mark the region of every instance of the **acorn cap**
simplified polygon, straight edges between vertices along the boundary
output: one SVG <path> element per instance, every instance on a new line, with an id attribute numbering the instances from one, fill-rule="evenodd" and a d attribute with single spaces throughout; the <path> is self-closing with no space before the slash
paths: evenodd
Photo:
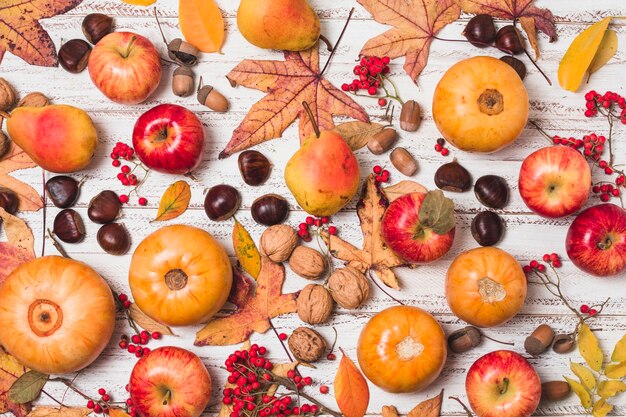
<path id="1" fill-rule="evenodd" d="M 189 68 L 184 66 L 180 66 L 174 71 L 173 76 L 182 75 L 193 77 L 194 75 L 193 71 Z"/>
<path id="2" fill-rule="evenodd" d="M 197 98 L 198 100 L 201 104 L 205 104 L 207 98 L 213 89 L 214 89 L 213 86 L 207 85 L 205 85 L 199 89 L 197 94 Z"/>

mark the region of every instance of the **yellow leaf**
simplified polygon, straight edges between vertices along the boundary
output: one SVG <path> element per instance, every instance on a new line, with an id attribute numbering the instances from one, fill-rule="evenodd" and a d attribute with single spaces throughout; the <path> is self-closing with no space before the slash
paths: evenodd
<path id="1" fill-rule="evenodd" d="M 186 211 L 191 197 L 190 187 L 187 182 L 180 180 L 170 185 L 161 198 L 157 215 L 154 221 L 161 221 L 170 220 L 179 216 Z"/>
<path id="2" fill-rule="evenodd" d="M 241 266 L 248 273 L 255 279 L 257 279 L 259 275 L 261 267 L 261 259 L 257 248 L 248 231 L 235 219 L 232 236 L 234 250 Z"/>
<path id="3" fill-rule="evenodd" d="M 150 332 L 159 332 L 163 335 L 175 335 L 169 327 L 157 322 L 149 317 L 138 308 L 135 303 L 132 303 L 129 309 L 130 315 L 134 322 L 140 327 Z"/>
<path id="4" fill-rule="evenodd" d="M 605 32 L 612 18 L 608 17 L 591 26 L 577 36 L 574 40 L 561 60 L 558 71 L 559 84 L 565 89 L 571 91 L 577 91 L 592 62 L 601 43 Z"/>
<path id="5" fill-rule="evenodd" d="M 59 408 L 51 407 L 37 407 L 26 416 L 29 417 L 84 417 L 88 416 L 91 412 L 91 410 L 87 408 L 77 407 L 65 407 L 63 406 Z"/>
<path id="6" fill-rule="evenodd" d="M 598 385 L 598 389 L 597 393 L 604 399 L 613 397 L 618 394 L 622 392 L 626 391 L 626 383 L 618 380 L 606 380 L 608 381 L 603 381 Z"/>
<path id="7" fill-rule="evenodd" d="M 621 362 L 608 365 L 605 369 L 605 375 L 609 378 L 616 379 L 620 379 L 626 377 L 626 360 Z"/>
<path id="8" fill-rule="evenodd" d="M 344 353 L 339 365 L 334 381 L 334 391 L 338 406 L 345 417 L 363 417 L 366 413 L 370 397 L 368 385 L 365 379 L 352 360 L 348 357 Z"/>
<path id="9" fill-rule="evenodd" d="M 590 394 L 587 390 L 582 384 L 567 377 L 564 377 L 570 386 L 572 390 L 579 398 L 582 406 L 586 409 L 591 408 L 592 402 Z"/>
<path id="10" fill-rule="evenodd" d="M 624 335 L 617 343 L 612 354 L 611 360 L 614 362 L 621 362 L 626 361 L 626 335 Z"/>
<path id="11" fill-rule="evenodd" d="M 611 404 L 607 403 L 605 399 L 600 399 L 594 404 L 592 413 L 594 417 L 604 417 L 609 413 L 612 411 L 613 407 Z"/>
<path id="12" fill-rule="evenodd" d="M 583 323 L 578 334 L 578 340 L 579 352 L 591 369 L 595 371 L 600 371 L 603 363 L 603 354 L 599 346 L 599 341 L 587 325 Z"/>
<path id="13" fill-rule="evenodd" d="M 146 6 L 150 5 L 156 2 L 156 0 L 121 0 L 125 3 L 133 5 Z"/>
<path id="14" fill-rule="evenodd" d="M 578 377 L 581 383 L 590 391 L 594 389 L 596 385 L 596 379 L 594 374 L 588 368 L 581 364 L 570 362 L 570 368 L 574 374 Z"/>
<path id="15" fill-rule="evenodd" d="M 224 21 L 220 10 L 213 0 L 179 0 L 179 21 L 182 33 L 188 42 L 203 52 L 221 52 L 221 48 L 224 38 Z"/>
<path id="16" fill-rule="evenodd" d="M 589 67 L 588 71 L 590 75 L 596 72 L 602 67 L 614 56 L 617 51 L 618 45 L 618 39 L 617 34 L 613 29 L 608 29 L 604 34 L 603 38 L 597 52 L 596 53 L 592 62 Z"/>

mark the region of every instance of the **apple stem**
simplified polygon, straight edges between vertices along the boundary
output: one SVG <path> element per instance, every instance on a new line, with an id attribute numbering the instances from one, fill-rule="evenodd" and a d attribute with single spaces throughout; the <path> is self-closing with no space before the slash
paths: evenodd
<path id="1" fill-rule="evenodd" d="M 126 58 L 130 55 L 131 49 L 133 45 L 137 39 L 136 35 L 131 38 L 131 41 L 127 47 L 126 51 L 123 57 Z"/>
<path id="2" fill-rule="evenodd" d="M 310 107 L 306 101 L 303 101 L 302 104 L 312 124 L 315 133 L 317 138 L 319 138 L 321 133 L 319 127 L 318 123 L 316 121 L 312 111 Z"/>
<path id="3" fill-rule="evenodd" d="M 483 337 L 487 338 L 488 339 L 497 343 L 505 345 L 514 346 L 515 344 L 511 342 L 506 342 L 495 339 L 481 332 Z"/>
<path id="4" fill-rule="evenodd" d="M 606 250 L 610 249 L 613 244 L 613 242 L 611 238 L 607 236 L 605 239 L 597 244 L 597 247 L 602 250 Z"/>
<path id="5" fill-rule="evenodd" d="M 350 11 L 346 21 L 337 41 L 331 51 L 329 57 L 324 66 L 318 77 L 321 78 L 324 73 L 329 65 L 338 47 L 347 28 L 353 14 L 355 10 L 353 6 Z"/>
<path id="6" fill-rule="evenodd" d="M 468 416 L 469 417 L 474 417 L 471 411 L 459 398 L 454 396 L 447 397 L 458 402 L 467 414 Z"/>
<path id="7" fill-rule="evenodd" d="M 163 406 L 168 405 L 169 401 L 171 398 L 171 391 L 168 389 L 165 394 L 165 395 L 163 399 L 163 403 L 161 404 L 165 405 Z"/>
<path id="8" fill-rule="evenodd" d="M 497 385 L 501 396 L 507 392 L 509 384 L 509 380 L 508 378 L 504 378 L 502 382 L 498 384 Z"/>

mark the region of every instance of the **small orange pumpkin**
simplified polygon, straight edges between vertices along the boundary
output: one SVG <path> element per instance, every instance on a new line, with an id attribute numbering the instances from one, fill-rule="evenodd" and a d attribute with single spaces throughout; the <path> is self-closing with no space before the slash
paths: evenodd
<path id="1" fill-rule="evenodd" d="M 162 323 L 173 326 L 181 326 L 197 324 L 207 320 L 220 310 L 227 300 L 232 284 L 232 270 L 226 251 L 209 233 L 201 229 L 184 225 L 172 225 L 160 229 L 146 237 L 138 246 L 132 257 L 129 274 L 130 288 L 136 304 L 148 316 Z"/>
<path id="2" fill-rule="evenodd" d="M 108 285 L 97 272 L 84 263 L 57 256 L 46 256 L 26 262 L 13 271 L 0 286 L 0 344 L 21 363 L 27 367 L 46 374 L 59 374 L 75 372 L 87 366 L 97 358 L 109 342 L 115 326 L 115 301 Z"/>
<path id="3" fill-rule="evenodd" d="M 523 271 L 516 259 L 503 250 L 493 247 L 481 247 L 464 252 L 456 258 L 448 269 L 446 281 L 446 298 L 453 313 L 461 319 L 472 325 L 480 327 L 491 327 L 499 325 L 509 320 L 517 314 L 523 306 L 527 292 L 527 280 Z"/>
<path id="4" fill-rule="evenodd" d="M 420 308 L 409 306 L 394 306 L 386 309 L 372 317 L 361 332 L 357 347 L 357 355 L 360 368 L 368 379 L 377 386 L 389 392 L 398 393 L 418 391 L 427 387 L 439 376 L 445 364 L 447 352 L 446 337 L 440 325 L 433 316 Z"/>

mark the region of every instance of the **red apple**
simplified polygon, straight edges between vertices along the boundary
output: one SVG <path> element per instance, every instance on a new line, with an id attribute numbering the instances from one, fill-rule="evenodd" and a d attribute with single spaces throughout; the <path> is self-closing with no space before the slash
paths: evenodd
<path id="1" fill-rule="evenodd" d="M 582 211 L 571 224 L 566 237 L 566 250 L 569 257 L 576 266 L 586 272 L 599 276 L 609 276 L 618 274 L 626 268 L 626 211 L 617 205 L 607 203 L 594 206 Z"/>
<path id="2" fill-rule="evenodd" d="M 181 106 L 173 104 L 161 104 L 149 110 L 139 117 L 134 127 L 133 136 L 133 146 L 138 157 L 146 166 L 161 172 L 176 174 L 187 174 L 197 167 L 201 161 L 205 144 L 205 135 L 203 125 L 195 114 L 189 110 Z"/>
<path id="3" fill-rule="evenodd" d="M 478 417 L 530 417 L 539 405 L 541 394 L 541 382 L 538 375 L 530 363 L 522 356 L 514 352 L 506 350 L 499 350 L 487 354 L 478 359 L 469 369 L 466 379 L 466 386 L 467 396 L 471 407 Z"/>
<path id="4" fill-rule="evenodd" d="M 403 195 L 392 202 L 386 210 L 382 220 L 382 235 L 385 242 L 395 253 L 405 260 L 411 263 L 427 263 L 435 260 L 446 254 L 451 247 L 454 239 L 455 231 L 454 227 L 445 234 L 438 234 L 433 230 L 420 224 L 419 212 L 427 193 L 417 192 Z"/>
<path id="5" fill-rule="evenodd" d="M 523 161 L 519 176 L 519 192 L 526 205 L 534 212 L 542 216 L 553 218 L 566 216 L 575 212 L 581 208 L 587 199 L 591 188 L 591 172 L 588 164 L 582 154 L 572 148 L 564 146 L 551 146 L 539 150 L 531 154 Z"/>
<path id="6" fill-rule="evenodd" d="M 140 359 L 135 365 L 131 374 L 129 386 L 130 398 L 140 417 L 199 417 L 211 399 L 211 378 L 204 364 L 195 354 L 182 348 L 167 346 L 155 349 Z"/>
<path id="7" fill-rule="evenodd" d="M 88 67 L 91 78 L 96 87 L 106 96 L 113 101 L 122 104 L 137 104 L 143 102 L 153 93 L 160 83 L 161 75 L 161 63 L 158 51 L 150 41 L 141 35 L 129 32 L 113 32 L 101 39 L 93 49 L 89 57 Z"/>

